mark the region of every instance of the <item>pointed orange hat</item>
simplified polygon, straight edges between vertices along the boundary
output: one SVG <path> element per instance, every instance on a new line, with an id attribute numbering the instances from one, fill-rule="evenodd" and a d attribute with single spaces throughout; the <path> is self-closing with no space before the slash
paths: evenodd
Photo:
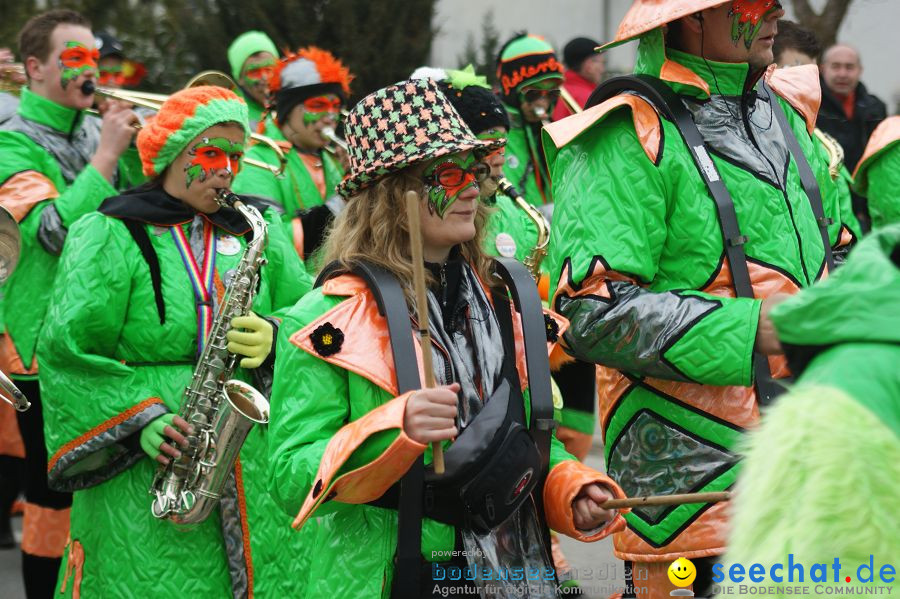
<path id="1" fill-rule="evenodd" d="M 635 0 L 619 25 L 614 39 L 598 48 L 604 50 L 627 42 L 671 22 L 691 14 L 727 3 L 730 0 Z"/>

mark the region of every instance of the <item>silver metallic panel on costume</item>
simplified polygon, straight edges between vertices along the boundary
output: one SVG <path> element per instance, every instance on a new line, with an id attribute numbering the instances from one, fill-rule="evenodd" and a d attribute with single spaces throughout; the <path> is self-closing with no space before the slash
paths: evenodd
<path id="1" fill-rule="evenodd" d="M 65 242 L 68 230 L 63 224 L 62 220 L 55 205 L 51 204 L 41 212 L 40 218 L 40 222 L 37 235 L 39 241 L 46 251 L 55 256 L 60 256 Z"/>
<path id="2" fill-rule="evenodd" d="M 249 596 L 249 579 L 246 564 L 243 539 L 243 531 L 241 523 L 241 514 L 237 497 L 237 487 L 233 472 L 223 489 L 219 505 L 222 532 L 225 545 L 225 551 L 234 599 L 243 599 Z"/>
<path id="3" fill-rule="evenodd" d="M 690 381 L 663 359 L 665 351 L 701 318 L 720 306 L 717 302 L 696 296 L 680 295 L 674 292 L 653 292 L 628 282 L 607 281 L 612 300 L 607 301 L 590 297 L 571 298 L 561 294 L 557 301 L 557 306 L 561 314 L 570 320 L 571 326 L 563 335 L 571 354 L 580 359 L 640 375 L 679 381 Z"/>
<path id="4" fill-rule="evenodd" d="M 629 497 L 676 494 L 694 492 L 706 481 L 711 480 L 726 467 L 739 461 L 736 455 L 713 446 L 702 439 L 689 435 L 655 413 L 641 410 L 625 427 L 616 441 L 608 461 L 608 474 L 619 483 Z M 655 524 L 671 506 L 643 506 L 632 510 L 641 518 Z"/>
<path id="5" fill-rule="evenodd" d="M 783 189 L 785 185 L 786 167 L 789 152 L 780 129 L 768 102 L 753 95 L 754 101 L 747 107 L 750 130 L 749 134 L 742 117 L 741 97 L 713 95 L 711 99 L 700 103 L 685 97 L 685 104 L 692 113 L 696 124 L 707 146 L 728 160 L 761 177 L 775 183 Z"/>
<path id="6" fill-rule="evenodd" d="M 17 113 L 2 125 L 2 130 L 18 132 L 25 134 L 33 141 L 51 154 L 57 163 L 67 184 L 71 184 L 78 175 L 90 161 L 99 146 L 100 138 L 100 120 L 92 117 L 84 117 L 80 125 L 69 134 L 58 131 L 50 127 L 24 118 Z"/>

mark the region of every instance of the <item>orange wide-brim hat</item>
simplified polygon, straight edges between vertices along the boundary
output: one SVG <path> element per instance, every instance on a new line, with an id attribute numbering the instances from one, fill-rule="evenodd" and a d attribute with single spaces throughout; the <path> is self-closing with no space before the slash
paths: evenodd
<path id="1" fill-rule="evenodd" d="M 729 2 L 731 0 L 635 0 L 619 25 L 614 39 L 598 47 L 598 50 L 606 50 L 635 39 L 655 29 L 686 16 L 709 8 L 713 8 Z"/>

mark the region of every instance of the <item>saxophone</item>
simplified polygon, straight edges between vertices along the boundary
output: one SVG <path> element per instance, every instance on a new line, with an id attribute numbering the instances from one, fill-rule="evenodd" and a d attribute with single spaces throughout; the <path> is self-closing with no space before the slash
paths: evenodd
<path id="1" fill-rule="evenodd" d="M 228 352 L 226 336 L 231 319 L 249 312 L 257 285 L 259 269 L 266 261 L 262 254 L 266 244 L 266 222 L 256 209 L 243 203 L 240 198 L 227 190 L 220 190 L 215 198 L 218 204 L 236 209 L 250 224 L 253 235 L 227 288 L 189 386 L 185 389 L 179 413 L 194 429 L 188 437 L 189 449 L 183 450 L 180 458 L 158 468 L 150 490 L 153 499 L 151 510 L 155 517 L 169 519 L 180 524 L 195 524 L 203 521 L 216 506 L 246 437 L 255 423 L 268 423 L 269 405 L 264 396 L 251 386 L 241 381 L 229 380 L 237 364 L 237 356 Z"/>
<path id="2" fill-rule="evenodd" d="M 523 198 L 509 180 L 504 177 L 497 180 L 499 190 L 512 199 L 526 214 L 534 223 L 538 231 L 537 243 L 523 262 L 530 271 L 536 282 L 540 281 L 541 275 L 540 265 L 546 256 L 550 238 L 550 226 L 545 216 Z"/>

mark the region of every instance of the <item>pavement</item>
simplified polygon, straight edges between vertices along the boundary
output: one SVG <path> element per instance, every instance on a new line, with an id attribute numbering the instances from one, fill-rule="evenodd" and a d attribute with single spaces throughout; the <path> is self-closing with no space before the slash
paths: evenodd
<path id="1" fill-rule="evenodd" d="M 582 543 L 561 535 L 561 544 L 565 554 L 576 573 L 585 599 L 606 599 L 624 586 L 624 572 L 622 562 L 613 556 L 611 538 L 594 543 Z M 19 547 L 12 549 L 0 549 L 0 599 L 25 599 L 21 576 L 21 561 Z M 598 437 L 595 441 L 586 461 L 587 464 L 599 470 L 605 470 Z M 21 541 L 21 517 L 15 517 L 12 522 L 17 541 Z"/>

